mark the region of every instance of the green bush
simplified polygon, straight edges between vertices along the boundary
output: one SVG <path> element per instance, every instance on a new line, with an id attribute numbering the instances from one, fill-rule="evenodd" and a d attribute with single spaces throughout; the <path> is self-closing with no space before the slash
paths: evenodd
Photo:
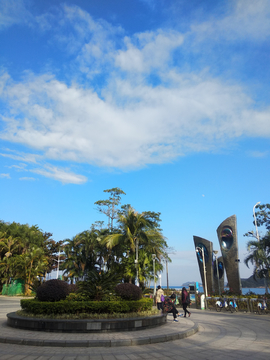
<path id="1" fill-rule="evenodd" d="M 76 284 L 70 284 L 68 285 L 69 289 L 69 293 L 76 293 L 78 290 L 78 285 Z"/>
<path id="2" fill-rule="evenodd" d="M 36 314 L 46 314 L 44 315 L 53 314 L 69 314 L 92 313 L 98 314 L 105 313 L 109 314 L 118 313 L 127 313 L 147 311 L 152 309 L 152 299 L 148 299 L 145 298 L 135 301 L 79 301 L 63 300 L 56 302 L 50 302 L 40 301 L 36 299 L 21 299 L 21 306 L 23 310 L 29 313 Z"/>
<path id="3" fill-rule="evenodd" d="M 116 286 L 115 289 L 116 294 L 122 298 L 124 300 L 138 300 L 142 298 L 142 290 L 137 286 L 133 284 L 127 283 L 121 283 Z"/>
<path id="4" fill-rule="evenodd" d="M 73 292 L 69 294 L 66 298 L 66 300 L 73 301 L 89 301 L 89 298 L 87 296 L 80 293 L 73 293 Z"/>
<path id="5" fill-rule="evenodd" d="M 69 285 L 64 281 L 56 279 L 54 279 L 45 282 L 37 288 L 36 292 L 36 296 L 40 301 L 53 302 L 57 301 L 64 300 L 69 293 Z"/>

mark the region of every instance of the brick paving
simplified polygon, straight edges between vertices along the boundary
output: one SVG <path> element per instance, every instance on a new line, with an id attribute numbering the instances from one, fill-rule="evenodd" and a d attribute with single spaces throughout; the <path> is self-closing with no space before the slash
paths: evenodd
<path id="1" fill-rule="evenodd" d="M 211 311 L 193 310 L 190 318 L 180 318 L 178 323 L 172 322 L 172 317 L 168 317 L 168 323 L 156 329 L 146 330 L 147 334 L 141 331 L 120 333 L 102 334 L 62 334 L 25 331 L 17 329 L 8 328 L 6 324 L 6 313 L 17 310 L 19 306 L 19 299 L 0 297 L 0 335 L 2 339 L 8 336 L 24 339 L 34 339 L 65 341 L 69 342 L 75 341 L 89 340 L 89 336 L 95 336 L 96 340 L 108 340 L 109 336 L 119 341 L 135 336 L 148 337 L 163 336 L 163 341 L 144 345 L 118 346 L 97 346 L 93 347 L 79 346 L 75 347 L 61 346 L 31 346 L 19 344 L 0 343 L 0 360 L 121 360 L 158 359 L 163 360 L 176 359 L 217 359 L 222 360 L 233 359 L 253 359 L 257 360 L 270 359 L 270 316 L 239 313 L 218 313 Z M 165 333 L 171 334 L 184 333 L 193 328 L 198 325 L 199 331 L 193 335 L 180 339 L 164 342 Z"/>

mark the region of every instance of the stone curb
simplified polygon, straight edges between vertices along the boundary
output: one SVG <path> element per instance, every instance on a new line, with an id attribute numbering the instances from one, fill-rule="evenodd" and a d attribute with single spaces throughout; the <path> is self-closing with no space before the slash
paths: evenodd
<path id="1" fill-rule="evenodd" d="M 12 337 L 6 337 L 0 336 L 0 343 L 15 344 L 19 345 L 36 346 L 63 347 L 108 347 L 131 346 L 151 344 L 176 340 L 182 339 L 191 336 L 199 331 L 199 327 L 196 322 L 193 327 L 185 331 L 168 334 L 147 337 L 143 337 L 132 339 L 106 340 L 68 340 L 70 341 L 62 340 L 50 340 L 32 339 L 28 339 Z"/>

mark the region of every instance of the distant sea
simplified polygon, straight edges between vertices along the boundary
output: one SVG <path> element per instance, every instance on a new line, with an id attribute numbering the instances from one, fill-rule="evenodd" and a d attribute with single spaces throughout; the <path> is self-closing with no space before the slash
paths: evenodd
<path id="1" fill-rule="evenodd" d="M 253 292 L 254 294 L 263 295 L 265 294 L 265 288 L 242 288 L 242 294 L 244 295 L 250 292 Z M 182 286 L 169 286 L 170 289 L 174 289 L 178 290 L 182 289 Z M 203 287 L 201 286 L 199 286 L 199 292 L 203 292 Z M 164 289 L 166 289 L 166 285 L 161 287 Z M 153 286 L 150 287 L 153 288 Z M 269 291 L 270 293 L 270 288 Z"/>

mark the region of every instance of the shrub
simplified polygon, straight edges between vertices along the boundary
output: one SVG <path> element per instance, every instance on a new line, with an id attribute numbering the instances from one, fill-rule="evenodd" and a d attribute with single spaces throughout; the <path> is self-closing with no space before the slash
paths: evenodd
<path id="1" fill-rule="evenodd" d="M 121 283 L 116 286 L 115 289 L 116 294 L 122 298 L 124 300 L 138 300 L 142 298 L 142 290 L 137 286 L 133 284 L 127 283 Z"/>
<path id="2" fill-rule="evenodd" d="M 88 271 L 85 281 L 77 281 L 78 289 L 77 293 L 79 293 L 86 297 L 90 300 L 98 301 L 102 301 L 107 300 L 111 293 L 113 293 L 115 286 L 119 281 L 120 275 L 114 272 L 110 271 L 105 272 L 103 271 L 99 272 L 95 270 Z"/>
<path id="3" fill-rule="evenodd" d="M 64 300 L 69 293 L 69 286 L 66 282 L 61 280 L 54 279 L 45 282 L 40 286 L 37 288 L 36 297 L 41 301 L 46 301 L 53 302 L 57 301 Z"/>
<path id="4" fill-rule="evenodd" d="M 78 285 L 76 284 L 70 284 L 68 285 L 69 289 L 69 293 L 76 293 L 78 290 Z"/>
<path id="5" fill-rule="evenodd" d="M 42 302 L 38 300 L 34 299 L 21 299 L 21 305 L 22 309 L 27 312 L 33 314 L 42 314 L 46 315 L 53 314 L 57 315 L 60 314 L 81 314 L 79 313 L 97 314 L 108 313 L 106 314 L 123 313 L 130 313 L 148 311 L 152 309 L 152 305 L 153 303 L 151 299 L 142 299 L 138 301 L 80 301 L 64 300 L 57 302 Z"/>

